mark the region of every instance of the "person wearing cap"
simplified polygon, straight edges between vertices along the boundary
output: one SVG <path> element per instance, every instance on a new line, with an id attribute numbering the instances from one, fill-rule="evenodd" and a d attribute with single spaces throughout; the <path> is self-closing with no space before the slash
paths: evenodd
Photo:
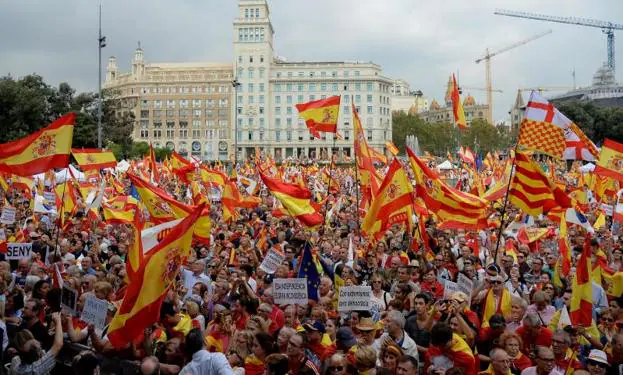
<path id="1" fill-rule="evenodd" d="M 482 303 L 482 308 L 483 314 L 481 319 L 483 329 L 489 325 L 489 319 L 494 315 L 499 314 L 504 316 L 505 318 L 511 315 L 511 293 L 505 288 L 503 279 L 498 270 L 496 275 L 492 275 L 489 267 L 487 270 L 487 276 L 483 285 L 483 290 L 476 289 L 473 303 L 474 304 Z"/>
<path id="2" fill-rule="evenodd" d="M 339 327 L 336 333 L 336 343 L 335 341 L 337 351 L 348 352 L 351 348 L 357 344 L 357 340 L 351 328 L 347 327 Z"/>
<path id="3" fill-rule="evenodd" d="M 594 349 L 590 351 L 587 361 L 587 369 L 591 375 L 605 375 L 607 370 L 610 366 L 606 353 L 600 350 Z"/>
<path id="4" fill-rule="evenodd" d="M 329 353 L 326 348 L 322 343 L 322 338 L 326 330 L 323 322 L 319 320 L 304 323 L 302 326 L 307 336 L 307 348 L 322 361 L 326 359 Z"/>

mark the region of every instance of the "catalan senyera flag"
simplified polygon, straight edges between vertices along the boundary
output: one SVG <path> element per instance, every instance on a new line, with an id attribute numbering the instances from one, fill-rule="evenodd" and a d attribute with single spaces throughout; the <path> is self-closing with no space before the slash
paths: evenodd
<path id="1" fill-rule="evenodd" d="M 341 97 L 338 95 L 319 100 L 313 101 L 307 103 L 297 104 L 296 107 L 300 115 L 304 120 L 311 134 L 316 138 L 320 138 L 320 132 L 336 133 L 337 129 L 337 124 L 339 117 L 340 103 Z"/>
<path id="2" fill-rule="evenodd" d="M 623 182 L 623 144 L 615 142 L 609 139 L 605 139 L 601 149 L 598 162 L 594 172 L 603 177 L 609 177 Z"/>
<path id="3" fill-rule="evenodd" d="M 108 150 L 96 149 L 72 149 L 71 152 L 80 167 L 82 171 L 98 170 L 106 168 L 114 168 L 117 164 L 116 158 L 112 152 Z"/>
<path id="4" fill-rule="evenodd" d="M 0 144 L 0 172 L 7 172 L 22 176 L 32 176 L 56 168 L 65 168 L 69 164 L 73 133 L 76 116 L 74 112 L 61 117 L 46 127 L 22 139 L 2 144 Z"/>
<path id="5" fill-rule="evenodd" d="M 170 230 L 168 234 L 159 244 L 144 255 L 143 262 L 130 280 L 126 293 L 121 305 L 111 323 L 108 330 L 108 339 L 115 348 L 123 348 L 143 332 L 145 328 L 158 321 L 162 303 L 169 289 L 173 285 L 182 265 L 189 258 L 191 251 L 191 244 L 195 225 L 204 208 L 203 206 L 199 206 L 181 222 Z"/>
<path id="6" fill-rule="evenodd" d="M 518 147 L 541 152 L 552 156 L 561 159 L 567 146 L 565 140 L 565 133 L 569 128 L 572 122 L 544 98 L 535 91 L 532 92 L 528 103 L 520 126 L 518 140 Z"/>
<path id="7" fill-rule="evenodd" d="M 585 237 L 585 241 L 582 253 L 578 259 L 576 266 L 576 271 L 573 280 L 569 314 L 573 325 L 576 326 L 590 327 L 592 324 L 592 311 L 593 307 L 592 298 L 591 263 L 591 237 L 588 233 Z"/>
<path id="8" fill-rule="evenodd" d="M 440 220 L 440 228 L 477 230 L 488 226 L 487 219 L 488 215 L 487 210 L 489 203 L 487 200 L 458 190 L 451 187 L 444 183 L 436 173 L 428 168 L 408 147 L 407 152 L 409 157 L 410 165 L 415 175 L 416 185 L 416 195 L 424 200 L 427 208 L 435 214 Z"/>
<path id="9" fill-rule="evenodd" d="M 289 184 L 282 181 L 271 178 L 260 172 L 261 177 L 263 182 L 275 197 L 279 200 L 290 216 L 298 219 L 305 227 L 312 228 L 322 224 L 323 218 L 312 205 L 312 193 L 307 189 L 294 184 Z"/>
<path id="10" fill-rule="evenodd" d="M 536 216 L 546 213 L 555 208 L 572 208 L 572 203 L 571 198 L 552 181 L 546 175 L 539 166 L 526 154 L 521 152 L 517 152 L 515 158 L 515 173 L 511 182 L 509 194 L 510 202 L 520 209 L 526 214 Z"/>
<path id="11" fill-rule="evenodd" d="M 456 81 L 456 78 L 454 74 L 452 74 L 452 82 L 453 84 L 451 96 L 454 120 L 457 126 L 462 129 L 468 128 L 462 103 L 460 96 L 458 85 Z"/>
<path id="12" fill-rule="evenodd" d="M 387 141 L 385 145 L 386 145 L 387 149 L 392 155 L 397 156 L 399 152 L 398 148 L 396 147 L 392 141 Z"/>
<path id="13" fill-rule="evenodd" d="M 375 153 L 368 144 L 366 140 L 367 139 L 354 104 L 352 104 L 353 119 L 354 125 L 354 152 L 360 180 L 362 200 L 361 205 L 365 207 L 371 201 L 373 196 L 377 194 L 382 179 L 377 173 L 373 163 L 373 158 Z"/>
<path id="14" fill-rule="evenodd" d="M 370 238 L 376 240 L 380 240 L 389 227 L 397 223 L 405 223 L 410 234 L 414 199 L 413 189 L 407 175 L 400 162 L 395 158 L 391 164 L 377 195 L 373 199 L 371 206 L 362 223 L 362 231 Z"/>

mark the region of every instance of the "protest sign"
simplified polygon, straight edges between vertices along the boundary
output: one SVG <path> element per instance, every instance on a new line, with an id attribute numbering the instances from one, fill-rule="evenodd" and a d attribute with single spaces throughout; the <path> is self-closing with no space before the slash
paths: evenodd
<path id="1" fill-rule="evenodd" d="M 600 206 L 601 211 L 607 216 L 613 216 L 613 209 L 614 211 L 613 205 L 602 203 Z"/>
<path id="2" fill-rule="evenodd" d="M 461 273 L 459 273 L 459 275 L 457 279 L 457 285 L 460 291 L 466 294 L 469 305 L 467 306 L 471 305 L 471 295 L 473 288 L 473 281 L 468 278 L 468 277 Z"/>
<path id="3" fill-rule="evenodd" d="M 8 206 L 5 206 L 2 211 L 0 218 L 0 223 L 8 225 L 12 224 L 15 222 L 16 212 L 16 208 Z"/>
<path id="4" fill-rule="evenodd" d="M 451 299 L 452 295 L 456 292 L 460 291 L 460 290 L 457 283 L 448 280 L 445 282 L 444 289 L 444 294 L 443 298 L 446 299 Z"/>
<path id="5" fill-rule="evenodd" d="M 63 286 L 61 293 L 61 307 L 72 315 L 76 315 L 76 307 L 78 294 L 77 291 L 67 286 Z"/>
<path id="6" fill-rule="evenodd" d="M 32 243 L 9 243 L 7 252 L 5 257 L 7 260 L 11 260 L 30 259 L 32 250 Z"/>
<path id="7" fill-rule="evenodd" d="M 370 286 L 342 286 L 339 291 L 338 304 L 338 311 L 368 310 L 371 308 L 371 298 L 372 294 Z"/>
<path id="8" fill-rule="evenodd" d="M 101 300 L 93 296 L 90 296 L 85 299 L 84 307 L 80 319 L 82 321 L 89 324 L 93 324 L 97 328 L 101 330 L 105 329 L 105 322 L 107 314 L 108 308 L 108 302 L 104 300 Z"/>
<path id="9" fill-rule="evenodd" d="M 273 289 L 272 291 L 274 302 L 278 305 L 299 304 L 304 305 L 308 303 L 307 284 L 307 279 L 303 278 L 290 278 L 286 279 L 280 278 L 273 279 Z"/>
<path id="10" fill-rule="evenodd" d="M 269 251 L 260 265 L 260 269 L 269 274 L 273 274 L 277 268 L 285 259 L 285 255 L 272 247 Z"/>
<path id="11" fill-rule="evenodd" d="M 4 228 L 0 228 L 0 241 L 6 241 L 6 233 Z"/>

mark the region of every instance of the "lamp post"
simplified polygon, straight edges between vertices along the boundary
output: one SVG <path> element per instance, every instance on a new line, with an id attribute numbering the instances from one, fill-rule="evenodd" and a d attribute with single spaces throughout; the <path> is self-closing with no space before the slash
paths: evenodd
<path id="1" fill-rule="evenodd" d="M 98 47 L 98 129 L 98 148 L 102 149 L 102 83 L 101 85 L 102 67 L 101 60 L 102 50 L 106 45 L 106 37 L 102 36 L 101 23 L 101 11 L 102 7 L 100 2 L 99 11 L 99 24 Z"/>
<path id="2" fill-rule="evenodd" d="M 235 112 L 234 121 L 235 125 L 234 126 L 235 130 L 234 139 L 235 144 L 234 145 L 234 169 L 237 165 L 238 151 L 238 97 L 237 92 L 238 94 L 238 89 L 241 85 L 237 78 L 232 81 L 232 85 L 234 89 L 235 101 Z"/>

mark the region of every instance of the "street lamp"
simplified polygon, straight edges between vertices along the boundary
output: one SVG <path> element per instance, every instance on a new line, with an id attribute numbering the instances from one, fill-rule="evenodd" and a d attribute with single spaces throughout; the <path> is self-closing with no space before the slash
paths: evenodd
<path id="1" fill-rule="evenodd" d="M 234 141 L 235 139 L 234 152 L 234 169 L 237 165 L 238 151 L 238 97 L 237 92 L 238 94 L 238 89 L 241 85 L 237 78 L 232 81 L 232 85 L 234 89 L 235 101 L 235 117 L 234 115 L 235 130 Z"/>

